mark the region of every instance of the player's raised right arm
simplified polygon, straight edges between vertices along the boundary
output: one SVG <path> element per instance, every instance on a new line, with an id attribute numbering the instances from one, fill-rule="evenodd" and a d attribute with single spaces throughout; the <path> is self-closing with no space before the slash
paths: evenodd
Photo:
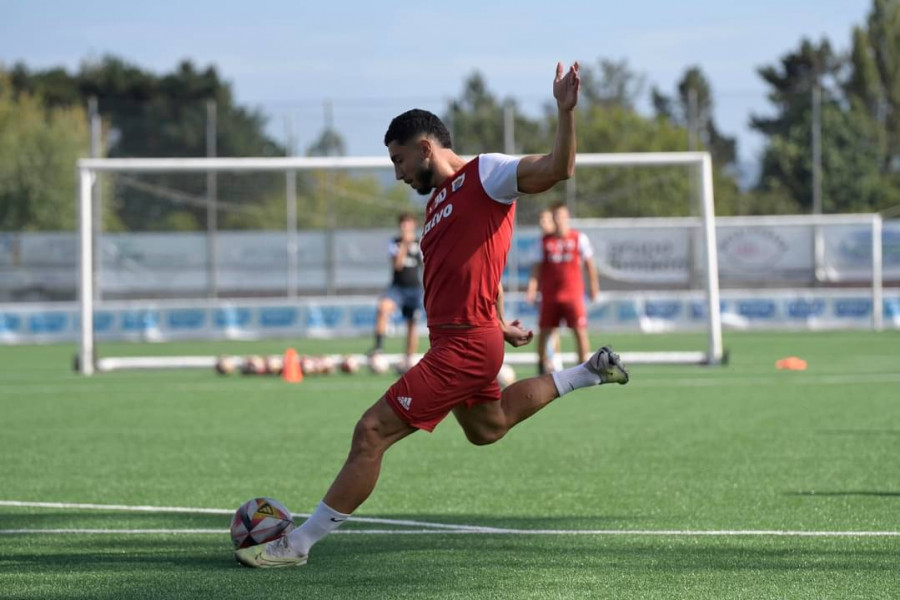
<path id="1" fill-rule="evenodd" d="M 576 146 L 574 109 L 577 104 L 580 87 L 579 66 L 576 61 L 563 76 L 564 68 L 561 62 L 557 64 L 556 75 L 553 87 L 553 94 L 557 101 L 558 111 L 558 119 L 557 130 L 553 149 L 549 154 L 541 156 L 525 156 L 519 162 L 517 172 L 517 185 L 519 192 L 529 194 L 539 193 L 547 190 L 560 181 L 570 178 L 574 172 Z"/>

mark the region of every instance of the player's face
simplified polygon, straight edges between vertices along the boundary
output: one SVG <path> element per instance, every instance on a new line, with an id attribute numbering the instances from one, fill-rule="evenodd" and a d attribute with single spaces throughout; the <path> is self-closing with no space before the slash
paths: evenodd
<path id="1" fill-rule="evenodd" d="M 401 233 L 410 235 L 415 233 L 416 227 L 416 221 L 411 219 L 406 219 L 400 223 L 400 229 Z"/>
<path id="2" fill-rule="evenodd" d="M 539 216 L 539 226 L 545 235 L 551 234 L 555 232 L 555 225 L 551 211 L 542 211 Z"/>
<path id="3" fill-rule="evenodd" d="M 434 187 L 434 172 L 429 159 L 425 157 L 425 152 L 422 144 L 428 141 L 420 139 L 403 144 L 393 141 L 388 145 L 389 154 L 394 167 L 396 180 L 402 180 L 422 195 L 430 194 Z"/>
<path id="4" fill-rule="evenodd" d="M 569 213 L 567 208 L 564 207 L 554 210 L 552 214 L 555 227 L 557 232 L 564 232 L 568 231 Z"/>

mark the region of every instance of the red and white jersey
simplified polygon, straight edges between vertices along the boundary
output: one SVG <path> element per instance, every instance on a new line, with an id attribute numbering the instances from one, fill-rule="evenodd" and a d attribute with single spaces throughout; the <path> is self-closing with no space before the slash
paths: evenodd
<path id="1" fill-rule="evenodd" d="M 427 204 L 423 231 L 420 242 L 424 263 L 424 301 L 429 327 L 453 324 L 483 326 L 496 324 L 496 303 L 502 272 L 505 266 L 512 236 L 517 186 L 518 159 L 500 154 L 483 154 L 470 161 L 435 189 Z"/>
<path id="2" fill-rule="evenodd" d="M 589 240 L 586 235 L 575 230 L 570 230 L 566 236 L 558 236 L 554 234 L 545 235 L 542 240 L 543 256 L 541 266 L 539 284 L 543 300 L 553 301 L 581 299 L 584 294 L 584 284 L 582 274 L 582 263 L 593 256 L 593 250 Z"/>

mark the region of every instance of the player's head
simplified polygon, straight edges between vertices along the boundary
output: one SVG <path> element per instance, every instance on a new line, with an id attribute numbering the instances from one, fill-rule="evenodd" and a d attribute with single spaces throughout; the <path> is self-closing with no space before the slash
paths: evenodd
<path id="1" fill-rule="evenodd" d="M 549 235 L 554 233 L 556 228 L 553 218 L 552 212 L 549 208 L 545 208 L 539 213 L 538 224 L 544 236 L 545 235 Z"/>
<path id="2" fill-rule="evenodd" d="M 569 211 L 566 204 L 563 202 L 557 202 L 550 207 L 551 212 L 557 235 L 565 235 L 569 230 Z"/>
<path id="3" fill-rule="evenodd" d="M 402 233 L 409 230 L 414 232 L 416 227 L 416 219 L 411 213 L 405 212 L 398 215 L 398 226 Z"/>
<path id="4" fill-rule="evenodd" d="M 393 118 L 384 137 L 384 142 L 394 166 L 396 179 L 404 181 L 422 195 L 430 193 L 438 182 L 434 181 L 435 177 L 434 158 L 439 151 L 453 149 L 449 132 L 441 120 L 435 114 L 419 109 L 413 109 Z"/>

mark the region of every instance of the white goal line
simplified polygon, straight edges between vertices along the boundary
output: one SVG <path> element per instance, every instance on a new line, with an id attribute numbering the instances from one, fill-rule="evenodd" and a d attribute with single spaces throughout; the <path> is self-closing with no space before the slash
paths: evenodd
<path id="1" fill-rule="evenodd" d="M 455 534 L 480 535 L 542 535 L 565 536 L 646 536 L 669 537 L 800 537 L 833 538 L 900 537 L 900 531 L 815 531 L 793 530 L 696 530 L 674 529 L 649 530 L 607 529 L 525 529 L 488 527 L 472 525 L 436 523 L 422 521 L 359 517 L 353 516 L 348 522 L 382 524 L 415 527 L 419 529 L 340 529 L 333 533 L 344 535 L 432 535 Z M 0 500 L 0 506 L 84 510 L 111 510 L 131 512 L 150 512 L 196 514 L 233 514 L 234 510 L 213 508 L 79 503 L 39 502 Z M 60 528 L 52 529 L 22 528 L 16 529 L 0 529 L 0 535 L 58 534 L 131 535 L 222 535 L 229 533 L 226 529 L 171 528 L 155 529 L 114 529 Z M 299 518 L 309 514 L 291 513 Z"/>

